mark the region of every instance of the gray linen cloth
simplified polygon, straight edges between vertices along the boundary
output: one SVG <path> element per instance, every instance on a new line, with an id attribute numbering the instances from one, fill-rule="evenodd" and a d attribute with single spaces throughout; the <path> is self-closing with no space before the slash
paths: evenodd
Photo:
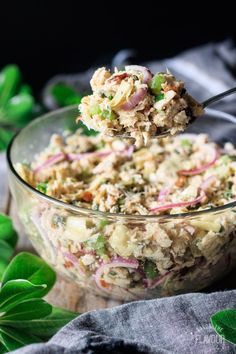
<path id="1" fill-rule="evenodd" d="M 88 354 L 103 353 L 115 353 L 180 354 L 211 354 L 236 353 L 236 347 L 226 342 L 216 335 L 210 324 L 210 316 L 218 310 L 236 307 L 236 290 L 208 294 L 190 294 L 167 298 L 129 303 L 115 308 L 89 312 L 78 317 L 56 334 L 48 343 L 31 345 L 13 352 L 19 354 L 70 354 L 81 353 Z M 230 40 L 216 44 L 209 44 L 183 53 L 174 58 L 145 64 L 154 72 L 164 70 L 166 66 L 178 77 L 185 81 L 189 90 L 197 99 L 202 100 L 236 85 L 234 74 L 236 70 L 236 50 Z M 88 82 L 93 69 L 89 69 L 86 73 L 74 75 L 61 75 L 53 78 L 44 90 L 44 100 L 51 109 L 52 105 L 50 98 L 48 88 L 52 82 L 67 82 L 77 88 L 83 87 L 86 91 L 89 86 Z M 230 113 L 236 114 L 236 99 L 233 95 L 219 102 L 214 107 Z M 113 64 L 120 66 L 129 60 L 130 51 L 122 51 L 113 59 Z"/>
<path id="2" fill-rule="evenodd" d="M 206 294 L 199 293 L 182 295 L 174 297 L 145 301 L 133 302 L 110 309 L 89 312 L 78 317 L 62 329 L 46 344 L 34 344 L 14 352 L 16 354 L 106 354 L 110 353 L 115 354 L 127 353 L 132 354 L 136 353 L 157 354 L 211 354 L 236 353 L 236 347 L 226 342 L 216 335 L 210 324 L 210 316 L 218 310 L 236 307 L 236 290 Z"/>

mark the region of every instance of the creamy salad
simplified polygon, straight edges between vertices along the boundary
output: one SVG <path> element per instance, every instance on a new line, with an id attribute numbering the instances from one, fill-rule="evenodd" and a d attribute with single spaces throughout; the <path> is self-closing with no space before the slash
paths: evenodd
<path id="1" fill-rule="evenodd" d="M 204 134 L 192 135 L 187 134 L 155 141 L 148 147 L 137 150 L 129 142 L 101 136 L 94 137 L 80 136 L 79 132 L 68 136 L 53 135 L 48 147 L 37 156 L 30 166 L 21 164 L 17 166 L 18 171 L 22 177 L 36 189 L 52 197 L 77 206 L 105 212 L 116 213 L 148 215 L 152 214 L 181 213 L 191 211 L 196 211 L 223 205 L 235 199 L 236 193 L 236 159 L 234 147 L 230 143 L 226 144 L 226 149 L 222 150 Z"/>
<path id="2" fill-rule="evenodd" d="M 191 120 L 203 114 L 203 107 L 189 95 L 184 87 L 184 82 L 176 79 L 170 72 L 152 74 L 146 67 L 134 65 L 130 65 L 119 71 L 116 68 L 114 74 L 102 67 L 96 70 L 91 80 L 91 86 L 93 94 L 83 98 L 79 108 L 81 115 L 78 119 L 83 121 L 88 127 L 109 136 L 124 135 L 134 138 L 136 142 L 135 144 L 140 147 L 147 144 L 156 134 L 168 131 L 172 135 L 184 131 Z"/>
<path id="3" fill-rule="evenodd" d="M 21 177 L 34 188 L 46 195 L 89 211 L 100 211 L 106 213 L 96 216 L 84 212 L 74 214 L 45 202 L 27 203 L 22 202 L 21 218 L 35 240 L 35 246 L 41 244 L 40 253 L 62 273 L 73 279 L 82 286 L 94 289 L 94 283 L 101 294 L 127 300 L 160 296 L 200 289 L 206 285 L 234 263 L 236 244 L 235 231 L 236 215 L 234 210 L 214 214 L 210 213 L 188 218 L 180 216 L 175 219 L 144 219 L 149 215 L 165 216 L 188 212 L 198 212 L 227 204 L 235 200 L 236 192 L 236 151 L 232 144 L 227 142 L 223 148 L 212 142 L 206 134 L 194 135 L 186 134 L 153 141 L 150 146 L 137 150 L 130 142 L 98 135 L 94 137 L 82 136 L 79 131 L 73 134 L 53 135 L 49 144 L 34 160 L 31 164 L 17 164 L 16 168 Z M 132 216 L 132 220 L 119 218 L 117 214 Z"/>

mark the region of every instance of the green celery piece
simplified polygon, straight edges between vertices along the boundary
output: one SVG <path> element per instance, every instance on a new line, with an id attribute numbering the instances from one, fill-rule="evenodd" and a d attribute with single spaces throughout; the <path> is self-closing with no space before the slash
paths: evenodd
<path id="1" fill-rule="evenodd" d="M 155 102 L 157 102 L 163 99 L 164 99 L 164 93 L 160 93 L 156 95 L 155 98 Z"/>
<path id="2" fill-rule="evenodd" d="M 12 351 L 20 348 L 29 344 L 37 343 L 38 342 L 42 342 L 42 340 L 41 339 L 37 337 L 9 327 L 4 326 L 0 326 L 0 342 L 6 347 L 8 351 Z"/>
<path id="3" fill-rule="evenodd" d="M 112 111 L 108 110 L 104 109 L 106 110 L 103 110 L 101 114 L 103 118 L 111 120 L 111 121 L 115 119 L 116 118 L 116 114 Z"/>
<path id="4" fill-rule="evenodd" d="M 161 86 L 165 81 L 165 80 L 162 74 L 155 74 L 153 78 L 152 77 L 151 86 L 150 85 L 152 92 L 156 95 L 158 95 L 161 91 Z"/>
<path id="5" fill-rule="evenodd" d="M 3 315 L 0 318 L 0 325 L 12 325 L 14 326 L 15 321 L 24 321 L 37 319 L 45 317 L 52 313 L 52 306 L 44 300 L 42 299 L 29 299 L 24 301 L 23 301 L 8 311 Z"/>
<path id="6" fill-rule="evenodd" d="M 61 83 L 58 83 L 51 86 L 50 91 L 53 98 L 58 105 L 62 107 L 74 104 L 78 104 L 81 102 L 82 96 L 76 92 L 73 88 L 65 84 Z"/>
<path id="7" fill-rule="evenodd" d="M 93 115 L 99 115 L 101 113 L 101 109 L 100 109 L 99 105 L 92 105 L 89 109 L 90 114 Z"/>
<path id="8" fill-rule="evenodd" d="M 23 330 L 32 335 L 35 335 L 39 337 L 44 339 L 48 339 L 52 336 L 61 328 L 80 314 L 78 313 L 74 313 L 70 311 L 58 308 L 53 308 L 51 314 L 45 317 L 30 321 L 18 321 L 11 325 L 15 328 L 19 328 Z"/>
<path id="9" fill-rule="evenodd" d="M 42 183 L 37 184 L 36 189 L 42 193 L 46 194 L 47 190 L 47 183 L 46 183 L 40 182 Z"/>
<path id="10" fill-rule="evenodd" d="M 153 279 L 157 277 L 158 272 L 155 264 L 151 261 L 146 261 L 144 265 L 144 270 L 145 274 L 148 279 Z"/>
<path id="11" fill-rule="evenodd" d="M 9 264 L 4 273 L 2 279 L 2 286 L 8 281 L 18 279 L 24 279 L 29 281 L 36 285 L 41 285 L 46 283 L 47 287 L 38 291 L 35 295 L 35 297 L 41 297 L 46 295 L 54 285 L 56 279 L 56 275 L 49 265 L 40 258 L 39 257 L 26 252 L 21 252 L 15 256 Z"/>
<path id="12" fill-rule="evenodd" d="M 14 135 L 14 133 L 5 129 L 0 127 L 0 151 L 2 151 L 6 149 L 11 140 Z"/>
<path id="13" fill-rule="evenodd" d="M 88 241 L 88 243 L 89 247 L 90 247 L 95 250 L 97 254 L 101 256 L 102 255 L 106 252 L 105 245 L 105 237 L 103 235 L 99 235 L 96 240 L 92 240 Z"/>
<path id="14" fill-rule="evenodd" d="M 3 106 L 7 103 L 9 99 L 15 95 L 19 87 L 21 80 L 21 74 L 19 68 L 15 65 L 9 65 L 5 67 L 4 67 L 1 72 L 1 80 L 0 101 L 0 107 Z"/>
<path id="15" fill-rule="evenodd" d="M 210 319 L 213 327 L 217 334 L 223 338 L 227 341 L 233 344 L 236 344 L 236 310 L 234 309 L 227 309 L 220 311 L 212 315 Z"/>
<path id="16" fill-rule="evenodd" d="M 10 99 L 6 104 L 4 108 L 5 121 L 14 121 L 14 124 L 18 125 L 20 124 L 21 125 L 27 123 L 32 116 L 32 113 L 34 105 L 34 99 L 30 94 L 22 93 L 20 94 L 15 96 Z"/>
<path id="17" fill-rule="evenodd" d="M 37 295 L 38 290 L 44 289 L 46 286 L 45 284 L 39 285 L 35 285 L 28 281 L 28 280 L 17 279 L 15 280 L 11 280 L 5 283 L 5 285 L 1 288 L 0 293 L 0 312 L 5 312 L 10 310 L 14 307 L 19 303 L 28 299 L 36 297 L 35 296 L 36 293 Z"/>

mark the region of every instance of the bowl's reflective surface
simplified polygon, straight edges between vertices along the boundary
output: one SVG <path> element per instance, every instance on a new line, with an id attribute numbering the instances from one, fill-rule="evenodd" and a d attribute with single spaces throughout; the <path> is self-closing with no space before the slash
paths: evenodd
<path id="1" fill-rule="evenodd" d="M 230 270 L 236 264 L 236 239 L 235 235 L 236 211 L 236 202 L 217 209 L 198 213 L 191 213 L 168 217 L 142 216 L 131 216 L 106 214 L 74 207 L 47 197 L 31 188 L 19 177 L 14 169 L 14 165 L 18 162 L 28 163 L 32 161 L 35 154 L 43 150 L 48 144 L 51 134 L 56 133 L 62 133 L 65 129 L 74 128 L 74 121 L 77 114 L 77 108 L 73 107 L 51 113 L 35 121 L 21 131 L 12 143 L 8 150 L 9 180 L 12 193 L 16 203 L 20 218 L 31 241 L 38 253 L 60 273 L 73 280 L 82 286 L 100 294 L 124 300 L 151 298 L 199 290 L 207 286 Z M 222 145 L 227 141 L 232 141 L 236 146 L 236 121 L 232 116 L 209 109 L 205 117 L 198 119 L 190 128 L 188 132 L 199 133 L 208 133 L 212 139 Z M 98 271 L 98 267 L 91 267 L 89 272 L 84 265 L 84 255 L 81 251 L 81 240 L 87 231 L 90 237 L 99 233 L 105 235 L 105 246 L 114 256 L 123 257 L 123 266 L 118 264 L 113 267 Z M 157 265 L 159 273 L 155 279 L 147 282 L 139 268 L 126 265 L 124 258 L 138 262 L 140 266 L 149 260 L 154 261 Z M 138 250 L 129 248 L 129 239 L 142 236 L 144 240 L 150 238 L 150 230 L 154 231 L 152 245 Z M 104 280 L 111 269 L 120 274 L 120 281 L 108 284 L 104 281 L 100 282 L 99 277 Z M 160 229 L 167 234 L 170 240 L 169 244 L 162 244 L 159 234 Z M 69 221 L 73 221 L 74 229 L 68 229 Z M 111 259 L 104 259 L 104 263 L 110 264 Z M 118 243 L 111 242 L 116 236 Z"/>

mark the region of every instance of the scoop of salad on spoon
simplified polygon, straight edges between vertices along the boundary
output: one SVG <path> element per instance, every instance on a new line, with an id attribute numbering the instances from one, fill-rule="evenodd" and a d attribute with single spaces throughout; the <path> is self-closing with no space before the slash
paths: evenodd
<path id="1" fill-rule="evenodd" d="M 236 88 L 227 91 L 211 98 L 202 103 L 198 103 L 195 99 L 188 94 L 184 86 L 184 82 L 175 78 L 170 72 L 152 74 L 146 67 L 135 65 L 129 65 L 119 72 L 116 68 L 113 74 L 104 67 L 96 70 L 90 82 L 92 88 L 93 94 L 83 98 L 79 107 L 81 115 L 78 119 L 82 121 L 89 129 L 93 129 L 106 135 L 124 138 L 130 138 L 135 139 L 135 145 L 139 147 L 146 145 L 154 138 L 160 138 L 179 133 L 184 131 L 196 118 L 204 114 L 204 108 L 208 105 L 235 91 Z"/>

